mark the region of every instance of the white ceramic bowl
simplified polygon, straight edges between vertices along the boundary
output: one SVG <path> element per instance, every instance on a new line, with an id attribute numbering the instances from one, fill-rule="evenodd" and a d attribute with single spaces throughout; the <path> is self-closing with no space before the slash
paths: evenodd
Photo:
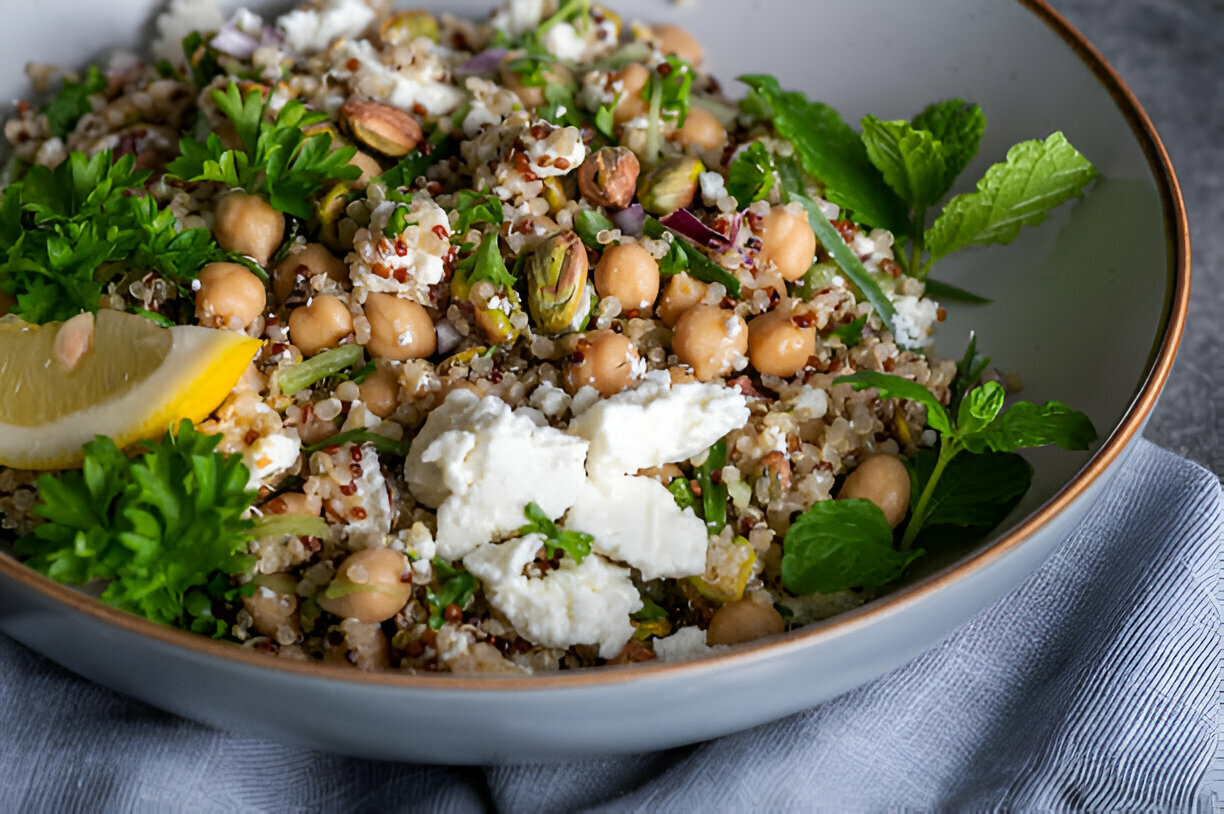
<path id="1" fill-rule="evenodd" d="M 1090 453 L 1039 452 L 1034 487 L 998 535 L 970 551 L 954 552 L 904 587 L 849 614 L 703 661 L 671 665 L 648 664 L 515 679 L 362 673 L 319 663 L 290 662 L 168 628 L 117 611 L 47 580 L 0 554 L 0 630 L 86 677 L 170 711 L 219 726 L 323 749 L 380 758 L 465 763 L 556 758 L 660 748 L 728 733 L 797 711 L 868 681 L 923 651 L 1024 579 L 1070 531 L 1120 468 L 1169 371 L 1186 314 L 1189 279 L 1188 230 L 1173 171 L 1148 119 L 1100 56 L 1041 1 L 923 0 L 701 2 L 689 8 L 635 0 L 614 4 L 629 17 L 677 21 L 695 32 L 707 48 L 711 67 L 730 89 L 741 72 L 766 72 L 838 108 L 852 122 L 869 112 L 885 118 L 907 118 L 933 100 L 955 96 L 979 102 L 990 119 L 982 150 L 964 177 L 975 178 L 1013 143 L 1061 129 L 1103 174 L 1087 197 L 1008 246 L 967 252 L 941 263 L 940 276 L 994 298 L 988 307 L 951 306 L 939 340 L 944 355 L 959 355 L 970 326 L 996 363 L 1022 374 L 1028 400 L 1058 399 L 1089 413 L 1103 437 Z M 133 32 L 148 34 L 153 0 L 44 0 L 8 10 L 0 42 L 0 85 L 9 99 L 26 94 L 21 68 L 29 60 L 79 65 L 106 44 L 138 42 Z M 485 4 L 465 1 L 445 6 L 456 13 L 474 13 Z"/>

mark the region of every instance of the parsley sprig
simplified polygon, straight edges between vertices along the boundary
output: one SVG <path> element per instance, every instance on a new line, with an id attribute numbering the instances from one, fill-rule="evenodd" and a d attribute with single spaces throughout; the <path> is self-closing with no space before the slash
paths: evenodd
<path id="1" fill-rule="evenodd" d="M 178 230 L 177 217 L 143 194 L 149 171 L 135 169 L 135 158 L 129 154 L 115 161 L 108 150 L 90 157 L 75 151 L 53 170 L 39 165 L 31 166 L 23 178 L 5 188 L 0 208 L 0 251 L 4 258 L 0 274 L 0 288 L 18 299 L 13 312 L 29 322 L 40 323 L 67 319 L 83 311 L 96 311 L 104 286 L 122 271 L 109 271 L 108 264 L 124 262 L 134 268 L 151 269 L 184 288 L 204 264 L 226 256 L 206 229 Z"/>
<path id="2" fill-rule="evenodd" d="M 59 582 L 83 585 L 99 579 L 109 581 L 101 598 L 107 603 L 164 624 L 176 624 L 220 636 L 227 626 L 211 614 L 215 604 L 234 598 L 230 577 L 250 570 L 251 560 L 246 551 L 254 524 L 242 517 L 256 496 L 246 488 L 249 474 L 239 455 L 214 451 L 222 436 L 197 433 L 186 419 L 161 440 L 144 442 L 138 455 L 129 460 L 111 439 L 101 436 L 86 444 L 83 469 L 43 475 L 38 482 L 40 501 L 33 512 L 47 521 L 16 543 L 15 550 L 32 567 Z"/>
<path id="3" fill-rule="evenodd" d="M 550 558 L 556 556 L 558 550 L 564 551 L 580 564 L 589 554 L 593 536 L 584 532 L 560 529 L 548 516 L 538 504 L 531 502 L 524 509 L 524 514 L 530 522 L 519 529 L 520 536 L 535 533 L 541 535 L 544 539 L 543 543 L 547 554 Z"/>
<path id="4" fill-rule="evenodd" d="M 106 78 L 96 66 L 91 65 L 79 81 L 64 79 L 60 90 L 42 111 L 47 119 L 50 136 L 63 138 L 73 131 L 81 118 L 93 110 L 90 97 L 105 91 L 108 85 Z"/>
<path id="5" fill-rule="evenodd" d="M 273 119 L 269 113 L 271 90 L 256 86 L 243 95 L 235 82 L 229 82 L 224 91 L 213 89 L 212 97 L 221 111 L 232 123 L 243 146 L 241 150 L 226 149 L 216 133 L 210 134 L 204 143 L 189 137 L 180 141 L 181 155 L 167 166 L 168 173 L 185 181 L 212 181 L 244 188 L 248 193 L 263 195 L 276 210 L 307 220 L 312 214 L 308 199 L 319 192 L 327 179 L 356 180 L 361 171 L 348 163 L 356 153 L 355 148 L 346 146 L 332 151 L 330 135 L 326 132 L 306 133 L 304 129 L 327 121 L 326 113 L 308 110 L 300 101 L 292 100 L 284 104 Z"/>
<path id="6" fill-rule="evenodd" d="M 936 530 L 969 529 L 982 535 L 1001 522 L 1028 489 L 1033 469 L 1015 450 L 1053 444 L 1068 450 L 1084 450 L 1098 437 L 1089 417 L 1056 401 L 1041 404 L 1019 401 L 1004 410 L 1004 390 L 996 381 L 972 386 L 984 367 L 971 345 L 961 366 L 950 407 L 945 407 L 925 386 L 891 374 L 863 371 L 837 378 L 833 384 L 850 384 L 857 390 L 876 388 L 880 398 L 909 400 L 926 406 L 928 425 L 940 435 L 937 450 L 923 450 L 909 466 L 913 487 L 908 520 L 898 546 L 893 546 L 893 533 L 880 508 L 864 499 L 821 500 L 796 518 L 785 537 L 782 570 L 783 583 L 792 594 L 829 593 L 856 587 L 877 588 L 894 580 L 924 551 L 914 545 L 918 539 L 932 539 Z"/>

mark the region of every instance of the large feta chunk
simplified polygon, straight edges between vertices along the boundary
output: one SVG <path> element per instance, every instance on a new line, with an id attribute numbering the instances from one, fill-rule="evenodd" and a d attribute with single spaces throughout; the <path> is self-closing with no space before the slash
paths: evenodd
<path id="1" fill-rule="evenodd" d="M 406 110 L 414 110 L 419 106 L 432 116 L 439 116 L 451 113 L 467 100 L 468 92 L 452 83 L 449 70 L 438 47 L 426 38 L 420 37 L 406 46 L 411 52 L 409 57 L 392 65 L 387 65 L 369 40 L 344 40 L 331 50 L 332 65 L 331 76 L 348 80 L 354 92 Z"/>
<path id="2" fill-rule="evenodd" d="M 445 211 L 425 194 L 416 194 L 406 216 L 407 227 L 395 239 L 385 236 L 385 227 L 400 204 L 389 201 L 381 202 L 372 212 L 369 227 L 358 230 L 354 237 L 355 260 L 349 265 L 353 284 L 369 291 L 389 293 L 430 306 L 429 287 L 442 280 L 444 273 L 444 259 L 451 247 L 449 220 Z"/>
<path id="3" fill-rule="evenodd" d="M 591 442 L 586 468 L 593 475 L 609 473 L 632 473 L 642 469 L 685 460 L 700 453 L 732 430 L 742 427 L 749 419 L 747 399 L 737 390 L 719 385 L 698 382 L 671 384 L 666 371 L 647 375 L 638 387 L 596 402 L 571 421 L 568 432 Z"/>
<path id="4" fill-rule="evenodd" d="M 549 517 L 560 517 L 575 501 L 584 479 L 583 463 L 588 444 L 549 426 L 537 424 L 538 412 L 515 412 L 495 395 L 479 399 L 467 390 L 456 390 L 430 414 L 414 441 L 405 465 L 405 476 L 411 491 L 423 505 L 437 505 L 437 552 L 446 559 L 457 559 L 490 540 L 513 533 L 526 522 L 523 511 L 527 504 L 535 501 Z"/>
<path id="5" fill-rule="evenodd" d="M 613 564 L 596 554 L 589 554 L 580 564 L 567 556 L 562 558 L 559 567 L 538 578 L 524 576 L 524 568 L 533 561 L 544 540 L 540 534 L 530 534 L 504 543 L 484 545 L 463 558 L 464 566 L 483 583 L 488 603 L 504 615 L 521 635 L 538 645 L 561 648 L 577 644 L 598 644 L 601 658 L 613 658 L 634 634 L 629 615 L 643 606 L 627 569 Z"/>
<path id="6" fill-rule="evenodd" d="M 705 525 L 690 509 L 681 510 L 666 487 L 654 479 L 630 475 L 604 475 L 590 480 L 568 512 L 565 527 L 593 535 L 592 550 L 636 567 L 645 579 L 699 575 L 705 571 L 708 537 Z"/>
<path id="7" fill-rule="evenodd" d="M 325 50 L 335 39 L 357 37 L 375 20 L 376 12 L 363 0 L 329 0 L 318 9 L 304 9 L 292 11 L 279 18 L 278 26 L 285 34 L 285 43 L 292 50 L 302 54 L 310 54 Z"/>

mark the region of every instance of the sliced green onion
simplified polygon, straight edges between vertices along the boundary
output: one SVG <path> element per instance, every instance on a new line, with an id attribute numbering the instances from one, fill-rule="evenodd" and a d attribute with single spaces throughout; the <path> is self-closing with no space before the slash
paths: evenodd
<path id="1" fill-rule="evenodd" d="M 323 379 L 362 361 L 364 357 L 364 349 L 361 345 L 349 344 L 325 351 L 308 360 L 304 360 L 281 373 L 279 380 L 279 387 L 282 394 L 289 395 L 296 393 Z"/>
<path id="2" fill-rule="evenodd" d="M 302 452 L 308 455 L 331 446 L 337 446 L 347 443 L 371 443 L 379 454 L 387 454 L 403 457 L 407 455 L 410 447 L 410 441 L 406 440 L 395 441 L 364 428 L 359 428 L 342 432 L 324 439 L 314 444 L 303 447 Z"/>
<path id="3" fill-rule="evenodd" d="M 281 537 L 289 535 L 313 537 L 327 537 L 329 533 L 329 525 L 321 517 L 302 514 L 277 514 L 261 516 L 255 520 L 252 530 L 253 536 L 257 538 L 274 537 Z"/>

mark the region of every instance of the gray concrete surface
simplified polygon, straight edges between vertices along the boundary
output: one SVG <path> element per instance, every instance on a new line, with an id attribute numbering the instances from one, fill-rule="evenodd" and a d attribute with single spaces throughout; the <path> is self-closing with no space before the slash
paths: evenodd
<path id="1" fill-rule="evenodd" d="M 1203 464 L 1224 477 L 1224 411 L 1219 402 L 1224 396 L 1224 349 L 1217 333 L 1224 322 L 1224 0 L 1050 0 L 1051 5 L 1096 46 L 1133 92 L 1153 122 L 1169 154 L 1180 183 L 1189 218 L 1192 249 L 1192 288 L 1187 327 L 1175 366 L 1145 435 L 1151 440 Z"/>

